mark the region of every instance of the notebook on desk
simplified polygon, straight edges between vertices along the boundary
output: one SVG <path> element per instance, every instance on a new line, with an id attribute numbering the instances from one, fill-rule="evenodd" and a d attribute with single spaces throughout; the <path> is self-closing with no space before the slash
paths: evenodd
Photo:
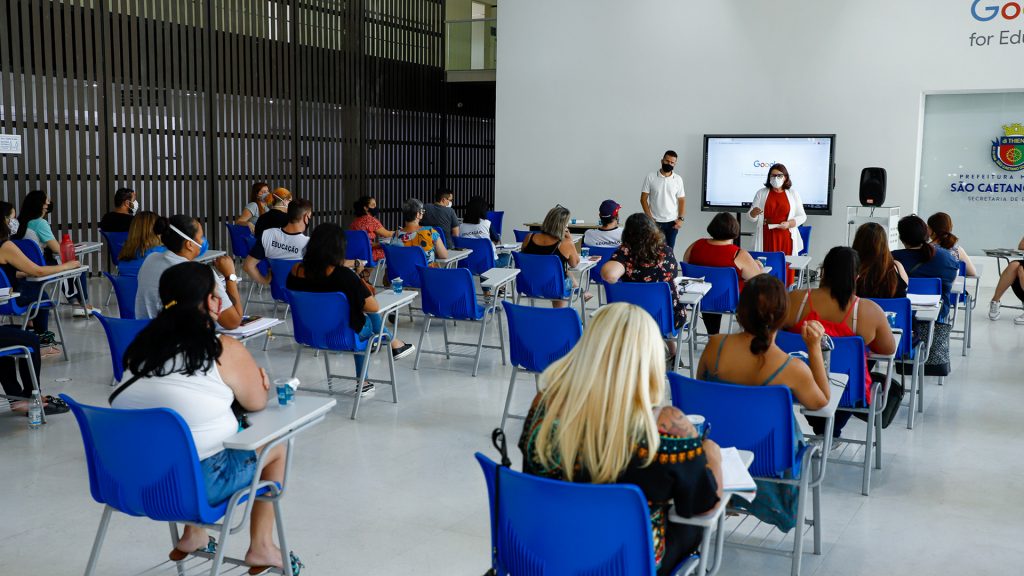
<path id="1" fill-rule="evenodd" d="M 756 491 L 756 484 L 751 476 L 747 467 L 743 462 L 736 447 L 730 447 L 728 448 L 721 448 L 722 462 L 723 491 L 732 492 L 751 492 Z"/>
<path id="2" fill-rule="evenodd" d="M 244 324 L 235 329 L 222 331 L 221 333 L 235 337 L 243 337 L 264 331 L 280 322 L 277 318 L 260 318 L 260 319 Z"/>

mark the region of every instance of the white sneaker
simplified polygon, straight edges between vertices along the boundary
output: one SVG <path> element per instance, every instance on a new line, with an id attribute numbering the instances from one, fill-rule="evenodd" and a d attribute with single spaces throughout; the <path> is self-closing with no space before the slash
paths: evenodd
<path id="1" fill-rule="evenodd" d="M 988 315 L 990 319 L 994 321 L 998 319 L 1001 315 L 1000 302 L 998 301 L 991 301 Z"/>
<path id="2" fill-rule="evenodd" d="M 1017 325 L 1024 325 L 1024 314 L 1021 314 L 1014 319 L 1014 323 Z"/>

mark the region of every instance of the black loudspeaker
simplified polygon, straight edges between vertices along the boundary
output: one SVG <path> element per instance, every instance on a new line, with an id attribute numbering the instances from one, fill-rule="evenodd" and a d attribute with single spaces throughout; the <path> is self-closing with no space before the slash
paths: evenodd
<path id="1" fill-rule="evenodd" d="M 860 181 L 860 203 L 864 206 L 869 206 L 873 207 L 882 206 L 885 200 L 887 175 L 885 169 L 880 167 L 867 167 L 862 170 Z"/>

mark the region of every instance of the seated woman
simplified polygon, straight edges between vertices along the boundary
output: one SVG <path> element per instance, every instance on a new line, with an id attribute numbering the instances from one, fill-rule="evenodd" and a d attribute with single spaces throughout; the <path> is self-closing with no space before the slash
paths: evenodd
<path id="1" fill-rule="evenodd" d="M 977 271 L 969 256 L 959 243 L 959 238 L 952 233 L 953 225 L 951 218 L 947 213 L 937 212 L 928 218 L 927 224 L 930 231 L 930 241 L 935 247 L 947 250 L 957 263 L 964 262 L 966 276 L 977 276 Z"/>
<path id="2" fill-rule="evenodd" d="M 650 508 L 654 553 L 659 575 L 667 575 L 701 544 L 701 530 L 668 521 L 668 509 L 674 504 L 677 513 L 686 518 L 710 511 L 723 495 L 720 448 L 711 440 L 702 440 L 680 410 L 670 406 L 657 410 L 665 400 L 665 375 L 659 331 L 651 317 L 638 306 L 618 302 L 598 309 L 578 344 L 565 357 L 552 363 L 540 377 L 541 388 L 530 409 L 519 442 L 525 473 L 564 481 L 599 484 L 634 484 L 644 492 Z"/>
<path id="3" fill-rule="evenodd" d="M 159 217 L 155 212 L 145 211 L 137 214 L 133 219 L 128 231 L 127 238 L 118 257 L 118 274 L 125 276 L 137 276 L 146 257 L 155 252 L 161 252 L 166 250 L 161 241 L 160 237 L 155 230 Z"/>
<path id="4" fill-rule="evenodd" d="M 32 379 L 34 371 L 35 381 L 39 383 L 41 350 L 40 339 L 35 333 L 13 326 L 0 326 L 0 348 L 15 346 L 23 346 L 29 348 L 32 359 L 31 373 L 28 363 L 19 358 L 9 357 L 0 357 L 0 385 L 12 412 L 27 413 L 29 404 L 33 390 Z M 41 398 L 44 411 L 47 415 L 66 413 L 70 408 L 64 401 L 57 397 L 46 395 Z"/>
<path id="5" fill-rule="evenodd" d="M 762 273 L 763 267 L 749 252 L 739 247 L 734 241 L 740 236 L 740 224 L 732 213 L 720 212 L 712 220 L 706 229 L 711 239 L 699 239 L 689 246 L 684 254 L 684 263 L 701 266 L 735 268 L 738 278 L 738 287 L 741 292 L 746 281 Z M 719 334 L 722 314 L 703 312 L 702 318 L 709 335 Z"/>
<path id="6" fill-rule="evenodd" d="M 293 197 L 290 191 L 280 187 L 273 190 L 268 199 L 267 210 L 256 224 L 254 229 L 254 233 L 257 243 L 261 243 L 263 231 L 274 228 L 282 228 L 288 225 L 290 219 L 288 215 L 288 207 Z"/>
<path id="7" fill-rule="evenodd" d="M 424 213 L 423 203 L 416 199 L 409 199 L 404 204 L 402 210 L 404 225 L 396 231 L 390 240 L 391 244 L 420 247 L 425 252 L 428 265 L 433 266 L 436 258 L 448 258 L 448 250 L 444 244 L 438 232 L 433 227 L 421 227 L 420 221 Z"/>
<path id="8" fill-rule="evenodd" d="M 75 260 L 63 264 L 40 266 L 30 259 L 10 240 L 11 232 L 8 226 L 8 221 L 14 223 L 18 221 L 3 219 L 0 225 L 0 267 L 6 276 L 12 291 L 20 294 L 14 301 L 20 306 L 28 306 L 39 298 L 42 283 L 25 281 L 21 276 L 45 276 L 80 267 L 79 261 Z M 49 309 L 40 309 L 36 317 L 31 321 L 30 326 L 38 337 L 41 344 L 50 347 L 39 352 L 44 356 L 56 355 L 61 352 L 54 344 L 56 335 L 48 330 Z"/>
<path id="9" fill-rule="evenodd" d="M 220 306 L 213 273 L 209 266 L 187 261 L 168 268 L 160 278 L 159 295 L 163 308 L 129 345 L 124 356 L 125 372 L 122 382 L 110 397 L 111 407 L 119 409 L 167 408 L 178 412 L 190 429 L 201 465 L 208 499 L 211 504 L 219 503 L 249 484 L 257 473 L 262 480 L 281 482 L 284 474 L 286 454 L 284 446 L 275 447 L 267 457 L 264 468 L 257 471 L 257 452 L 223 449 L 223 441 L 238 432 L 239 425 L 231 406 L 236 400 L 246 412 L 262 410 L 266 405 L 270 383 L 267 375 L 244 346 L 232 337 L 218 334 L 215 327 L 216 313 Z M 251 515 L 250 544 L 244 561 L 252 567 L 282 567 L 282 556 L 274 541 L 273 532 L 275 522 L 272 502 L 253 503 Z M 186 524 L 184 533 L 169 558 L 179 560 L 196 550 L 206 550 L 215 546 L 204 529 Z M 291 558 L 293 569 L 301 564 L 294 553 Z"/>
<path id="10" fill-rule="evenodd" d="M 570 212 L 559 204 L 548 212 L 542 224 L 539 232 L 528 234 L 522 243 L 521 253 L 537 255 L 557 255 L 561 262 L 563 270 L 565 291 L 562 297 L 569 299 L 576 286 L 573 278 L 569 273 L 569 269 L 578 265 L 580 261 L 580 256 L 576 249 L 569 230 Z M 557 308 L 567 306 L 567 300 L 554 300 L 552 306 Z M 590 294 L 583 296 L 589 300 Z"/>
<path id="11" fill-rule="evenodd" d="M 393 237 L 394 232 L 387 230 L 378 219 L 378 211 L 376 198 L 364 194 L 354 204 L 354 212 L 356 216 L 349 229 L 367 232 L 372 246 L 372 254 L 375 261 L 384 260 L 384 255 L 383 249 L 380 245 L 380 239 Z"/>
<path id="12" fill-rule="evenodd" d="M 11 236 L 16 239 L 28 238 L 37 243 L 43 251 L 44 258 L 47 264 L 60 265 L 60 245 L 55 236 L 48 220 L 48 216 L 51 212 L 52 204 L 47 193 L 39 190 L 28 193 L 22 203 L 21 212 L 22 219 L 26 222 Z M 73 310 L 73 316 L 86 317 L 93 308 L 88 302 L 88 271 L 81 273 L 80 280 L 82 294 L 76 292 L 73 296 L 81 305 Z"/>
<path id="13" fill-rule="evenodd" d="M 860 263 L 857 273 L 856 293 L 863 298 L 902 298 L 907 295 L 908 277 L 901 263 L 894 260 L 888 246 L 888 237 L 884 228 L 876 223 L 867 223 L 860 226 L 855 235 L 852 247 L 858 254 Z"/>
<path id="14" fill-rule="evenodd" d="M 698 364 L 698 378 L 707 381 L 751 386 L 782 385 L 789 387 L 795 400 L 808 409 L 815 410 L 827 406 L 830 396 L 830 386 L 820 346 L 824 331 L 820 323 L 812 320 L 802 324 L 802 335 L 809 351 L 807 363 L 792 358 L 775 344 L 775 336 L 787 318 L 787 291 L 780 280 L 773 276 L 764 274 L 751 279 L 740 296 L 737 309 L 737 318 L 742 333 L 711 336 Z M 735 497 L 730 504 L 747 511 L 762 521 L 770 523 L 787 532 L 797 524 L 797 504 L 792 487 L 758 480 L 756 499 L 750 503 Z M 797 452 L 803 445 L 803 437 L 799 426 L 794 420 L 794 438 Z"/>
<path id="15" fill-rule="evenodd" d="M 265 182 L 256 182 L 252 186 L 248 202 L 243 209 L 241 213 L 235 220 L 235 224 L 246 225 L 249 227 L 250 231 L 255 233 L 255 226 L 260 218 L 266 211 L 267 207 L 270 203 L 270 190 L 269 185 Z"/>
<path id="16" fill-rule="evenodd" d="M 1001 304 L 1000 299 L 1007 289 L 1011 289 L 1024 306 L 1024 260 L 1010 261 L 1000 276 L 990 304 L 989 317 L 993 322 L 1001 316 Z M 1024 325 L 1024 312 L 1013 320 L 1016 325 Z M 1017 249 L 1024 252 L 1024 237 L 1019 242 Z"/>
<path id="17" fill-rule="evenodd" d="M 507 267 L 512 256 L 508 253 L 498 256 L 497 252 L 493 245 L 500 242 L 500 238 L 492 227 L 491 223 L 486 216 L 490 207 L 484 198 L 474 195 L 467 203 L 465 215 L 460 226 L 460 236 L 465 238 L 482 239 L 489 239 L 492 243 L 492 255 L 496 267 Z"/>
<path id="18" fill-rule="evenodd" d="M 949 293 L 959 271 L 959 266 L 947 250 L 938 250 L 928 242 L 928 226 L 919 216 L 912 215 L 903 218 L 898 222 L 899 238 L 905 248 L 893 252 L 893 257 L 902 264 L 910 277 L 937 278 L 941 279 L 941 310 L 937 321 L 945 324 L 948 313 Z"/>
<path id="19" fill-rule="evenodd" d="M 868 299 L 858 298 L 855 289 L 859 264 L 857 252 L 847 247 L 833 247 L 824 258 L 819 288 L 792 292 L 789 296 L 789 311 L 784 326 L 793 332 L 801 333 L 804 325 L 810 321 L 819 323 L 830 337 L 861 336 L 866 346 L 866 351 L 882 354 L 890 354 L 896 351 L 896 342 L 884 312 L 879 305 Z M 835 414 L 833 435 L 837 439 L 852 413 L 840 411 Z M 825 428 L 825 418 L 807 417 L 816 434 L 823 435 Z M 867 392 L 867 399 L 870 404 L 871 377 L 865 363 L 865 385 Z"/>
<path id="20" fill-rule="evenodd" d="M 384 319 L 376 313 L 380 307 L 367 284 L 359 278 L 360 266 L 355 271 L 345 266 L 345 238 L 342 228 L 336 224 L 328 222 L 317 226 L 311 235 L 302 261 L 293 267 L 286 281 L 286 289 L 302 292 L 341 292 L 345 294 L 349 305 L 349 325 L 364 341 L 379 332 Z M 390 341 L 391 353 L 396 360 L 407 356 L 415 351 L 415 346 L 392 337 L 390 332 L 385 327 L 385 333 Z M 362 391 L 365 396 L 376 388 L 372 382 L 364 382 Z M 361 373 L 363 357 L 354 355 L 357 374 Z"/>
<path id="21" fill-rule="evenodd" d="M 609 284 L 614 284 L 620 281 L 629 282 L 665 282 L 669 284 L 673 307 L 675 327 L 680 330 L 685 323 L 686 317 L 685 308 L 675 287 L 674 279 L 680 275 L 679 266 L 671 250 L 665 243 L 664 236 L 655 221 L 642 212 L 629 216 L 624 227 L 621 244 L 601 270 L 602 279 Z M 673 358 L 676 352 L 674 340 L 668 340 L 669 356 Z"/>

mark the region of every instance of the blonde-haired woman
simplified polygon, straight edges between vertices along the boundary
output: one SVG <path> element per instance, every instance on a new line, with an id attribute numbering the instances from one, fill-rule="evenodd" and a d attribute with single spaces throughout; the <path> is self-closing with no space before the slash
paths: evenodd
<path id="1" fill-rule="evenodd" d="M 579 343 L 568 355 L 550 365 L 541 376 L 542 390 L 532 403 L 519 444 L 524 457 L 524 472 L 544 477 L 582 483 L 624 483 L 637 485 L 646 495 L 650 507 L 655 557 L 661 574 L 667 574 L 700 545 L 700 531 L 668 522 L 668 508 L 674 504 L 679 515 L 690 516 L 711 510 L 721 497 L 721 458 L 718 446 L 713 441 L 700 439 L 684 414 L 674 407 L 656 408 L 664 400 L 665 376 L 662 337 L 652 318 L 642 308 L 618 302 L 604 307 L 595 314 Z"/>
<path id="2" fill-rule="evenodd" d="M 540 231 L 529 234 L 525 237 L 521 247 L 521 253 L 537 255 L 557 255 L 562 263 L 564 278 L 564 300 L 553 301 L 552 306 L 557 308 L 566 306 L 574 288 L 575 284 L 569 270 L 579 264 L 580 257 L 574 245 L 568 226 L 570 222 L 570 210 L 558 204 L 548 212 L 541 226 Z M 583 296 L 588 300 L 591 295 L 587 294 Z"/>
<path id="3" fill-rule="evenodd" d="M 126 240 L 118 257 L 118 275 L 137 276 L 143 262 L 148 255 L 154 252 L 166 250 L 161 241 L 160 237 L 155 231 L 156 222 L 160 218 L 156 213 L 149 211 L 138 212 L 131 222 Z"/>

